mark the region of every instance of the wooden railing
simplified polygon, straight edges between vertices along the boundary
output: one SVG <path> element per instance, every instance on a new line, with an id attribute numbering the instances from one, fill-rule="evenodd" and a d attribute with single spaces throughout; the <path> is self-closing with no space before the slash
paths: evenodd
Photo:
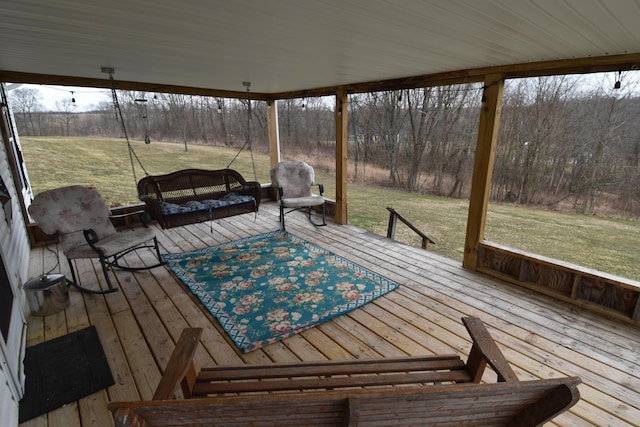
<path id="1" fill-rule="evenodd" d="M 429 243 L 434 244 L 436 243 L 411 223 L 399 213 L 390 207 L 386 207 L 390 214 L 387 233 L 387 237 L 391 239 L 395 239 L 395 235 L 397 224 L 398 219 L 406 225 L 419 236 L 421 237 L 422 241 L 422 248 L 426 250 Z"/>
<path id="2" fill-rule="evenodd" d="M 640 282 L 612 275 L 584 267 L 534 254 L 485 240 L 480 243 L 477 271 L 481 272 L 512 283 L 597 312 L 638 325 L 640 324 Z"/>

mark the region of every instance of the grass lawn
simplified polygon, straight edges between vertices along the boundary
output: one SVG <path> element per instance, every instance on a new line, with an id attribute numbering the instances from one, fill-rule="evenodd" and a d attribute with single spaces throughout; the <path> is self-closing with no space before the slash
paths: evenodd
<path id="1" fill-rule="evenodd" d="M 624 277 L 640 281 L 640 222 L 563 213 L 508 205 L 490 204 L 485 237 L 494 242 Z M 93 184 L 110 202 L 137 203 L 135 183 L 126 142 L 121 139 L 83 138 L 23 137 L 21 141 L 30 179 L 35 193 L 68 184 Z M 385 236 L 389 216 L 386 206 L 392 207 L 435 241 L 428 250 L 462 261 L 468 209 L 468 201 L 427 196 L 401 191 L 349 183 L 348 192 L 348 223 Z M 189 144 L 187 152 L 182 144 L 154 142 L 148 145 L 141 141 L 131 141 L 136 153 L 149 174 L 160 174 L 186 168 L 224 169 L 238 153 L 237 149 Z M 230 167 L 239 171 L 247 180 L 254 180 L 251 152 L 244 150 Z M 269 182 L 269 156 L 254 152 L 257 180 L 263 183 Z M 334 175 L 316 168 L 316 181 L 325 183 L 327 197 L 333 197 L 335 192 Z M 397 240 L 420 247 L 420 239 L 400 222 L 396 234 Z M 136 162 L 136 179 L 142 178 L 145 174 Z"/>

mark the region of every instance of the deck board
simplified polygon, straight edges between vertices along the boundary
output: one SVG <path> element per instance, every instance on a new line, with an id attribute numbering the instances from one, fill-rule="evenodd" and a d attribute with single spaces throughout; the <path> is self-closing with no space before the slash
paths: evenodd
<path id="1" fill-rule="evenodd" d="M 219 325 L 190 292 L 164 267 L 141 273 L 116 272 L 119 292 L 102 296 L 83 294 L 71 288 L 69 309 L 46 317 L 28 317 L 27 344 L 32 345 L 94 324 L 97 328 L 116 382 L 113 386 L 65 407 L 22 424 L 27 427 L 41 427 L 113 425 L 111 414 L 106 409 L 107 401 L 150 399 L 182 328 L 203 326 L 202 345 L 195 357 L 196 365 L 255 363 L 453 353 L 464 355 L 468 353 L 471 343 L 460 317 L 475 316 L 483 319 L 520 379 L 545 378 L 576 375 L 582 378 L 580 403 L 548 425 L 567 426 L 640 426 L 640 328 L 607 318 L 486 276 L 462 269 L 460 263 L 421 249 L 400 244 L 351 226 L 312 227 L 301 212 L 287 216 L 287 228 L 289 232 L 401 284 L 400 288 L 354 311 L 279 342 L 247 354 L 239 353 Z M 263 203 L 257 218 L 250 214 L 222 219 L 211 224 L 196 224 L 157 232 L 163 250 L 167 252 L 187 251 L 277 229 L 278 213 L 274 203 Z M 30 253 L 30 276 L 34 277 L 52 269 L 70 275 L 66 260 L 61 256 L 60 266 L 54 251 L 37 247 Z M 78 261 L 77 266 L 82 282 L 105 285 L 101 271 L 91 261 Z M 152 254 L 143 254 L 129 262 L 136 263 L 152 260 Z M 484 381 L 495 380 L 495 373 L 486 373 Z"/>

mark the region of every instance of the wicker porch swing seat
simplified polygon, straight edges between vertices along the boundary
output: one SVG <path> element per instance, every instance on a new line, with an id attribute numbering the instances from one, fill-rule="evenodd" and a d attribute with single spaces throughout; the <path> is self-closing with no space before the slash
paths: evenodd
<path id="1" fill-rule="evenodd" d="M 261 186 L 259 182 L 253 181 L 246 181 L 239 172 L 231 169 L 210 170 L 200 169 L 185 169 L 162 175 L 149 175 L 141 179 L 137 185 L 139 199 L 144 202 L 151 217 L 155 220 L 165 229 L 190 224 L 211 221 L 230 216 L 248 213 L 257 213 L 261 198 Z"/>

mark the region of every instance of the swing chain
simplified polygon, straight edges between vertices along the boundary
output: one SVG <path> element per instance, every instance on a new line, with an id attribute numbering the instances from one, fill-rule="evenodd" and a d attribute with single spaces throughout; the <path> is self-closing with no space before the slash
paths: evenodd
<path id="1" fill-rule="evenodd" d="M 116 120 L 120 121 L 129 152 L 129 156 L 134 180 L 136 187 L 137 185 L 137 179 L 135 170 L 134 157 L 135 159 L 147 177 L 149 174 L 131 145 L 126 128 L 126 127 L 122 112 L 118 99 L 114 81 L 113 76 L 113 71 L 109 71 L 109 76 L 112 95 L 112 98 L 116 116 Z"/>
<path id="2" fill-rule="evenodd" d="M 249 148 L 253 168 L 254 178 L 257 182 L 257 175 L 254 157 L 253 155 L 251 135 L 251 117 L 252 111 L 250 93 L 250 89 L 251 83 L 247 81 L 243 81 L 242 84 L 246 87 L 247 95 L 248 108 L 247 113 L 247 137 L 244 144 L 229 163 L 226 168 L 228 168 L 232 165 L 239 155 L 248 144 Z"/>

